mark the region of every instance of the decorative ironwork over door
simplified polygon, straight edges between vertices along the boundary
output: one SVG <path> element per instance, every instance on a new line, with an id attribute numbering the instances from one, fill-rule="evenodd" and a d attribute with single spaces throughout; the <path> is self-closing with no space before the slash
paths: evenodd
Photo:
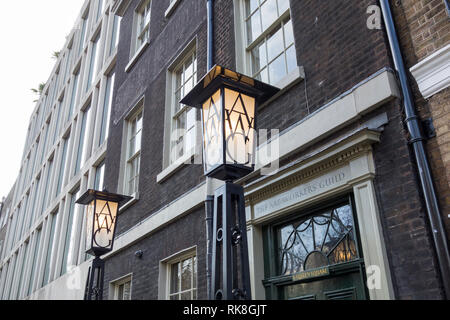
<path id="1" fill-rule="evenodd" d="M 284 226 L 278 229 L 278 254 L 280 275 L 286 275 L 293 274 L 312 269 L 340 263 L 352 261 L 359 258 L 358 252 L 356 244 L 352 211 L 350 205 L 338 206 L 310 218 L 299 220 Z"/>

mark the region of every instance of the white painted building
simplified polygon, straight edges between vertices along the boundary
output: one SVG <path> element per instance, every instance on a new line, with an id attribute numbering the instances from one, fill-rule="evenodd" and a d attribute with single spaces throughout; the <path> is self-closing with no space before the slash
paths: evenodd
<path id="1" fill-rule="evenodd" d="M 8 230 L 0 262 L 0 300 L 31 299 L 82 299 L 84 283 L 90 257 L 85 254 L 83 214 L 83 208 L 75 203 L 81 192 L 89 188 L 102 189 L 104 168 L 103 161 L 106 153 L 108 129 L 120 22 L 120 18 L 110 13 L 113 0 L 86 1 L 84 4 L 43 90 L 30 119 L 23 157 L 11 208 L 8 215 Z"/>

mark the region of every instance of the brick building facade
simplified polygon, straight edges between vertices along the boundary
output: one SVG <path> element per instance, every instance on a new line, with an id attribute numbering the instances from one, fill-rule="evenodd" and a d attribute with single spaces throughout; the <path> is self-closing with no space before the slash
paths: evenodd
<path id="1" fill-rule="evenodd" d="M 432 119 L 435 131 L 434 135 L 427 141 L 427 145 L 435 179 L 447 232 L 450 234 L 450 221 L 447 216 L 450 211 L 450 200 L 449 167 L 450 163 L 449 148 L 449 141 L 450 133 L 448 125 L 450 121 L 449 104 L 448 74 L 449 70 L 448 64 L 450 39 L 450 17 L 444 1 L 400 1 L 393 5 L 399 35 L 407 68 L 411 70 L 410 79 L 417 107 L 422 119 Z M 445 78 L 439 77 L 439 72 L 443 74 Z M 434 80 L 431 75 L 438 76 Z"/>
<path id="2" fill-rule="evenodd" d="M 401 88 L 378 0 L 349 1 L 287 0 L 213 0 L 213 42 L 212 59 L 214 63 L 278 87 L 281 91 L 257 109 L 258 129 L 267 129 L 271 138 L 266 141 L 263 132 L 259 132 L 258 160 L 254 172 L 235 182 L 244 186 L 252 299 L 446 299 L 445 287 L 420 182 L 420 176 L 406 124 Z M 84 167 L 81 182 L 71 180 L 60 200 L 62 206 L 77 186 L 80 192 L 93 187 L 131 196 L 131 200 L 120 208 L 114 250 L 105 256 L 104 297 L 111 299 L 208 299 L 207 245 L 205 199 L 224 183 L 205 178 L 202 164 L 201 112 L 178 103 L 208 71 L 208 16 L 206 0 L 117 0 L 107 2 L 104 21 L 112 21 L 111 16 L 121 17 L 119 39 L 116 50 L 98 80 L 98 88 L 103 88 L 103 76 L 115 75 L 107 141 Z M 409 1 L 391 3 L 420 119 L 432 118 L 436 131 L 426 142 L 444 223 L 449 231 L 450 182 L 449 115 L 448 66 L 449 22 L 444 0 Z M 81 259 L 69 272 L 24 298 L 34 299 L 83 298 L 85 278 L 92 259 Z M 7 271 L 7 258 L 0 264 L 2 285 L 15 278 Z M 102 179 L 97 179 L 96 167 L 102 165 Z M 82 9 L 95 8 L 89 0 Z M 321 272 L 320 277 L 312 276 L 311 270 Z M 76 207 L 81 218 L 83 210 Z"/>
<path id="3" fill-rule="evenodd" d="M 357 5 L 349 6 L 342 2 L 290 1 L 289 18 L 292 22 L 296 56 L 298 68 L 279 83 L 282 92 L 258 110 L 258 127 L 268 129 L 279 129 L 281 150 L 280 163 L 281 170 L 274 176 L 262 176 L 259 171 L 239 181 L 246 189 L 248 216 L 248 226 L 253 294 L 255 298 L 286 298 L 289 293 L 270 278 L 277 273 L 268 266 L 271 248 L 267 243 L 272 226 L 291 217 L 299 217 L 348 194 L 356 198 L 355 205 L 360 226 L 361 244 L 366 266 L 368 261 L 381 263 L 383 290 L 369 290 L 361 296 L 374 299 L 441 299 L 445 297 L 421 194 L 414 157 L 408 143 L 408 133 L 404 124 L 404 116 L 387 37 L 383 29 L 367 28 L 368 9 L 375 1 L 359 1 Z M 140 1 L 119 1 L 117 13 L 123 16 L 123 26 L 119 47 L 113 121 L 106 163 L 109 169 L 106 180 L 107 189 L 115 190 L 120 180 L 123 148 L 117 141 L 122 141 L 128 116 L 144 96 L 143 122 L 139 197 L 120 216 L 118 247 L 107 259 L 106 293 L 112 297 L 116 280 L 128 275 L 131 282 L 131 298 L 136 299 L 165 299 L 169 297 L 167 261 L 192 247 L 197 256 L 198 298 L 206 299 L 204 213 L 205 184 L 201 165 L 182 165 L 174 169 L 164 165 L 165 136 L 167 132 L 167 85 L 172 67 L 194 40 L 199 80 L 206 71 L 207 22 L 205 4 L 191 1 L 174 1 L 175 5 L 153 1 L 148 46 L 136 57 L 128 45 L 133 42 L 135 17 Z M 239 1 L 216 0 L 214 4 L 214 63 L 248 74 L 245 45 L 242 41 L 246 34 L 240 21 L 246 7 Z M 353 150 L 363 150 L 374 167 L 361 175 L 369 178 L 370 183 L 362 188 L 356 181 L 362 178 L 355 178 L 334 190 L 314 195 L 294 204 L 279 205 L 280 197 L 321 177 L 345 163 L 352 166 L 352 157 L 347 153 L 339 155 L 342 163 L 330 161 L 336 148 L 350 148 L 353 139 L 364 141 Z M 367 209 L 361 191 L 372 193 L 377 216 L 372 217 L 379 224 L 375 227 L 366 227 L 362 212 Z M 335 108 L 351 108 L 353 98 L 358 113 L 344 119 L 328 120 Z M 295 137 L 300 141 L 289 146 L 283 144 Z M 370 249 L 372 241 L 379 242 L 381 247 Z M 133 253 L 143 250 L 143 257 L 139 260 Z M 179 203 L 189 203 L 188 208 L 178 209 Z M 274 207 L 281 213 L 271 212 L 266 207 Z M 296 292 L 295 283 L 289 290 Z M 323 128 L 315 127 L 323 121 Z M 363 277 L 371 276 L 363 271 Z M 372 249 L 379 252 L 371 255 Z"/>

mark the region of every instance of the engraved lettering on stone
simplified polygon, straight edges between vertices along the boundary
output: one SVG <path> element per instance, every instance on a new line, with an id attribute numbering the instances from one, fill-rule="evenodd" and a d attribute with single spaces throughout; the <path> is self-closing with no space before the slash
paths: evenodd
<path id="1" fill-rule="evenodd" d="M 261 217 L 267 214 L 287 207 L 290 205 L 297 203 L 315 195 L 326 191 L 331 188 L 336 187 L 344 182 L 347 178 L 348 174 L 346 170 L 342 170 L 316 179 L 308 183 L 294 188 L 280 195 L 276 196 L 271 199 L 267 200 L 255 205 L 255 214 L 257 218 Z"/>

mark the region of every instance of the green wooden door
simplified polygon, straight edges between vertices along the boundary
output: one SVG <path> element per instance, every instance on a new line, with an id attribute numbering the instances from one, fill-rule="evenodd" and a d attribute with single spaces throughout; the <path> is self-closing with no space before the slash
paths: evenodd
<path id="1" fill-rule="evenodd" d="M 367 293 L 365 287 L 364 261 L 360 249 L 358 230 L 353 211 L 351 198 L 350 196 L 322 208 L 297 214 L 293 218 L 275 223 L 265 228 L 265 268 L 266 278 L 264 282 L 267 298 L 272 299 L 303 300 L 362 300 L 367 299 Z"/>

